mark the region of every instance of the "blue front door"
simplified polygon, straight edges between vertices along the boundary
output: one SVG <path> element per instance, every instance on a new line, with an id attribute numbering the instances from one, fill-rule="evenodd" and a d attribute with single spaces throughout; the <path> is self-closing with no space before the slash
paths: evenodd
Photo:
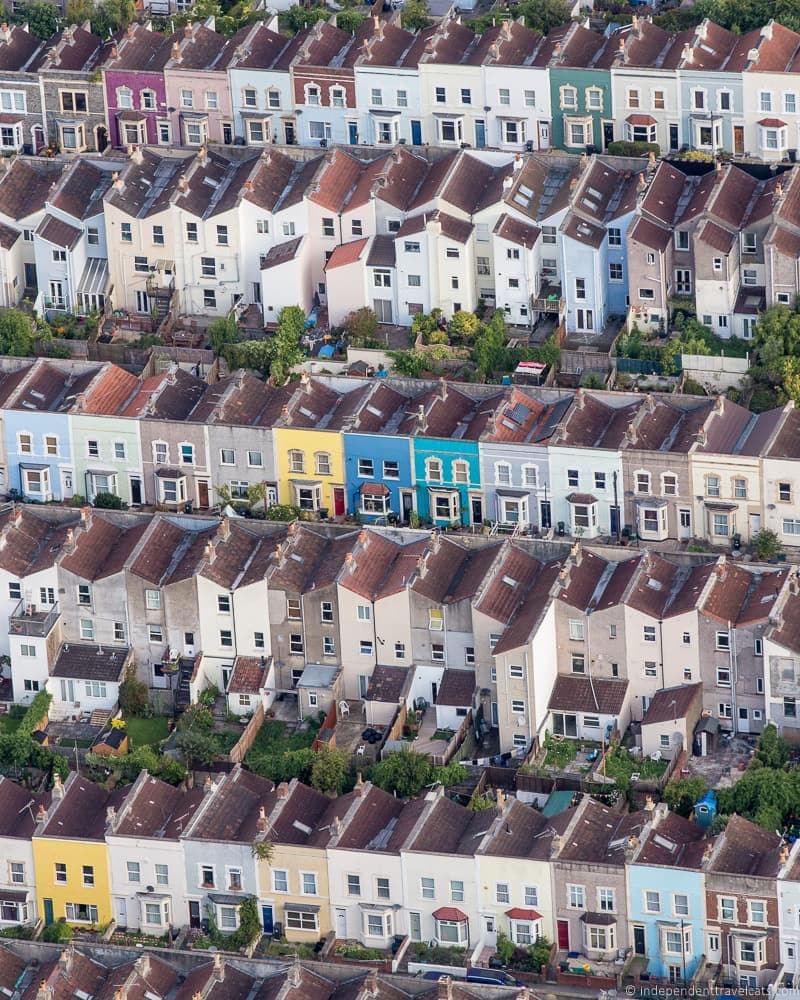
<path id="1" fill-rule="evenodd" d="M 422 128 L 421 121 L 417 120 L 411 120 L 411 139 L 413 145 L 422 145 Z"/>
<path id="2" fill-rule="evenodd" d="M 476 148 L 484 148 L 486 145 L 486 133 L 485 122 L 482 120 L 475 120 L 475 136 Z"/>
<path id="3" fill-rule="evenodd" d="M 54 922 L 54 913 L 53 900 L 48 898 L 43 899 L 44 911 L 44 921 L 47 926 Z"/>
<path id="4" fill-rule="evenodd" d="M 262 905 L 262 917 L 263 929 L 265 934 L 272 934 L 274 925 L 273 918 L 273 907 L 270 905 Z"/>
<path id="5" fill-rule="evenodd" d="M 352 122 L 348 122 L 348 142 L 353 145 L 358 144 L 358 127 L 357 122 Z"/>

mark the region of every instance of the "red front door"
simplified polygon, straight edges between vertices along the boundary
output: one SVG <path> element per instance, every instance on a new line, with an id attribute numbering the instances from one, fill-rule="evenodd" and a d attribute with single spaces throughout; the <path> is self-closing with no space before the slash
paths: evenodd
<path id="1" fill-rule="evenodd" d="M 345 497 L 345 492 L 343 487 L 333 487 L 334 514 L 335 518 L 344 516 L 346 512 Z"/>
<path id="2" fill-rule="evenodd" d="M 558 946 L 559 950 L 564 950 L 569 951 L 569 921 L 559 919 L 557 922 L 557 932 Z"/>

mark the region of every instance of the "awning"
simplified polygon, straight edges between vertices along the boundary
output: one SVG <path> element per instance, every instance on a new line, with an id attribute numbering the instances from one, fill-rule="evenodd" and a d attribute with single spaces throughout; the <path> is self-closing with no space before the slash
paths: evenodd
<path id="1" fill-rule="evenodd" d="M 141 891 L 136 893 L 137 896 L 150 900 L 167 900 L 171 898 L 169 894 L 145 891 Z"/>
<path id="2" fill-rule="evenodd" d="M 41 471 L 48 470 L 49 468 L 48 464 L 30 463 L 20 463 L 19 467 L 24 470 L 31 471 Z"/>
<path id="3" fill-rule="evenodd" d="M 533 909 L 517 908 L 519 907 L 506 910 L 505 914 L 509 919 L 516 920 L 522 920 L 533 921 L 542 919 L 542 915 Z"/>
<path id="4" fill-rule="evenodd" d="M 89 258 L 86 262 L 83 272 L 77 287 L 77 293 L 82 294 L 105 294 L 109 281 L 109 272 L 107 260 L 100 258 Z"/>
<path id="5" fill-rule="evenodd" d="M 312 488 L 321 487 L 322 484 L 321 481 L 301 480 L 297 479 L 291 479 L 290 481 L 293 486 L 303 488 Z"/>
<path id="6" fill-rule="evenodd" d="M 766 118 L 759 121 L 757 125 L 767 128 L 781 128 L 786 127 L 786 122 L 776 118 Z"/>
<path id="7" fill-rule="evenodd" d="M 631 114 L 626 119 L 627 123 L 633 126 L 648 126 L 657 125 L 657 120 L 653 117 L 649 115 L 639 114 Z"/>
<path id="8" fill-rule="evenodd" d="M 467 915 L 457 908 L 453 907 L 442 907 L 433 912 L 432 916 L 437 920 L 461 922 L 467 921 Z"/>
<path id="9" fill-rule="evenodd" d="M 359 491 L 362 495 L 385 496 L 390 495 L 390 490 L 385 484 L 373 483 L 366 483 L 361 485 Z"/>
<path id="10" fill-rule="evenodd" d="M 165 469 L 160 469 L 155 473 L 156 477 L 166 479 L 173 479 L 186 478 L 185 473 L 178 469 L 174 468 L 163 468 Z"/>
<path id="11" fill-rule="evenodd" d="M 615 915 L 609 913 L 585 912 L 580 916 L 580 921 L 588 925 L 603 926 L 609 926 L 617 923 L 617 919 Z"/>
<path id="12" fill-rule="evenodd" d="M 306 904 L 284 903 L 284 912 L 318 913 L 320 910 L 320 905 Z"/>
<path id="13" fill-rule="evenodd" d="M 729 512 L 737 509 L 739 505 L 732 503 L 705 501 L 705 506 L 707 510 L 714 511 Z"/>
<path id="14" fill-rule="evenodd" d="M 529 497 L 529 491 L 520 489 L 506 488 L 496 488 L 497 495 L 515 498 Z"/>
<path id="15" fill-rule="evenodd" d="M 398 110 L 374 108 L 369 109 L 369 113 L 377 117 L 397 117 L 402 113 Z"/>
<path id="16" fill-rule="evenodd" d="M 23 903 L 27 902 L 28 898 L 28 891 L 4 890 L 0 890 L 0 902 Z"/>
<path id="17" fill-rule="evenodd" d="M 239 905 L 246 900 L 254 898 L 251 894 L 244 894 L 246 893 L 236 894 L 210 893 L 208 897 L 211 902 L 220 905 Z"/>

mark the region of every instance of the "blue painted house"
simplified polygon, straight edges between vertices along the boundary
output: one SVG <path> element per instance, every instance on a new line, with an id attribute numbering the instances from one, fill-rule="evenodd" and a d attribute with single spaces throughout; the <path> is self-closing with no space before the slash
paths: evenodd
<path id="1" fill-rule="evenodd" d="M 744 36 L 738 35 L 705 18 L 696 28 L 691 41 L 684 46 L 678 69 L 681 115 L 681 141 L 693 149 L 714 154 L 724 151 L 744 154 L 744 105 L 742 71 L 749 57 L 747 53 L 760 41 L 760 33 L 756 31 Z M 763 111 L 780 110 L 771 106 Z"/>
<path id="2" fill-rule="evenodd" d="M 482 490 L 479 439 L 505 398 L 507 391 L 488 386 L 463 386 L 441 381 L 438 385 L 430 386 L 409 401 L 398 432 L 411 436 L 412 440 L 417 511 L 423 521 L 442 526 L 456 522 L 462 525 L 481 524 L 485 516 Z"/>
<path id="3" fill-rule="evenodd" d="M 408 436 L 398 433 L 398 425 L 404 418 L 408 395 L 400 384 L 384 379 L 375 379 L 367 394 L 359 399 L 357 408 L 345 424 L 343 433 L 344 471 L 347 509 L 357 514 L 367 524 L 385 524 L 396 515 L 401 523 L 408 524 L 416 505 L 411 444 Z"/>
<path id="4" fill-rule="evenodd" d="M 644 839 L 632 863 L 628 865 L 629 919 L 631 930 L 631 943 L 634 953 L 647 958 L 647 974 L 677 983 L 691 980 L 706 949 L 705 936 L 706 911 L 705 900 L 705 875 L 701 867 L 706 845 L 705 832 L 699 825 L 668 811 L 662 803 L 655 811 L 653 827 Z"/>
<path id="5" fill-rule="evenodd" d="M 570 209 L 561 225 L 561 267 L 563 296 L 566 301 L 566 325 L 568 333 L 579 333 L 589 337 L 602 332 L 610 316 L 626 316 L 628 291 L 627 232 L 634 218 L 640 181 L 644 179 L 642 161 L 594 157 L 580 176 L 571 196 Z"/>
<path id="6" fill-rule="evenodd" d="M 43 502 L 68 499 L 81 490 L 75 488 L 73 455 L 70 428 L 70 413 L 79 398 L 84 396 L 100 370 L 100 365 L 76 371 L 70 366 L 61 366 L 40 359 L 22 373 L 18 372 L 8 377 L 16 383 L 5 392 L 5 385 L 0 386 L 3 397 L 4 446 L 6 455 L 6 490 L 16 490 L 30 500 Z"/>

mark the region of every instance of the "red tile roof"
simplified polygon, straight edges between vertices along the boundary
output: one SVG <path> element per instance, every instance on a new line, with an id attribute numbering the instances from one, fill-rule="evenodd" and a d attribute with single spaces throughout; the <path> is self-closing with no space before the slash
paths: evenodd
<path id="1" fill-rule="evenodd" d="M 369 240 L 364 238 L 347 243 L 340 244 L 336 246 L 331 256 L 325 265 L 325 270 L 329 271 L 339 267 L 349 265 L 361 259 Z"/>

